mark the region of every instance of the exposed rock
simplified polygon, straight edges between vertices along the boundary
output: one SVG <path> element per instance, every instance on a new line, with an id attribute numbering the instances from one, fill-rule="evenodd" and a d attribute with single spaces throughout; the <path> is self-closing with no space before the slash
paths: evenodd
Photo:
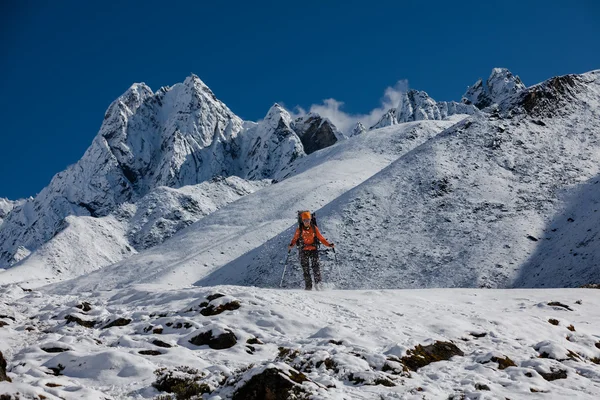
<path id="1" fill-rule="evenodd" d="M 215 337 L 213 334 L 212 330 L 200 333 L 200 334 L 192 338 L 189 342 L 197 346 L 201 346 L 206 345 L 213 349 L 225 349 L 230 348 L 237 343 L 237 338 L 233 332 L 229 329 L 225 329 L 223 333 L 220 334 Z"/>
<path id="2" fill-rule="evenodd" d="M 8 326 L 9 324 L 7 322 L 3 321 L 0 320 L 0 328 L 5 327 L 3 326 Z"/>
<path id="3" fill-rule="evenodd" d="M 155 350 L 143 350 L 138 352 L 140 353 L 138 354 L 146 355 L 155 356 L 163 354 L 162 352 Z"/>
<path id="4" fill-rule="evenodd" d="M 81 326 L 88 328 L 92 328 L 96 325 L 97 321 L 86 321 L 72 315 L 69 315 L 64 318 L 67 320 L 67 324 L 73 322 L 74 322 Z"/>
<path id="5" fill-rule="evenodd" d="M 569 310 L 569 311 L 573 311 L 569 306 L 559 302 L 553 301 L 548 303 L 548 306 L 557 307 L 563 308 Z"/>
<path id="6" fill-rule="evenodd" d="M 201 372 L 193 368 L 184 366 L 180 366 L 173 370 L 168 370 L 164 368 L 154 371 L 158 379 L 151 385 L 161 392 L 175 393 L 176 399 L 192 399 L 201 398 L 202 394 L 211 392 L 210 387 L 206 384 L 197 382 L 202 376 Z"/>
<path id="7" fill-rule="evenodd" d="M 314 113 L 309 113 L 306 116 L 296 119 L 292 127 L 301 140 L 306 154 L 310 154 L 316 151 L 330 146 L 336 143 L 342 135 L 332 123 L 326 118 Z"/>
<path id="8" fill-rule="evenodd" d="M 550 319 L 547 321 L 551 324 L 556 326 L 559 325 L 559 321 L 555 319 Z"/>
<path id="9" fill-rule="evenodd" d="M 506 356 L 502 358 L 495 356 L 491 357 L 490 361 L 498 363 L 498 369 L 503 370 L 509 367 L 514 367 L 517 365 L 510 358 Z"/>
<path id="10" fill-rule="evenodd" d="M 485 384 L 477 383 L 475 386 L 476 390 L 485 391 L 489 391 L 491 390 L 489 386 Z"/>
<path id="11" fill-rule="evenodd" d="M 86 302 L 82 302 L 82 303 L 76 306 L 76 308 L 81 309 L 82 311 L 87 313 L 87 312 L 91 311 L 92 308 L 90 303 Z"/>
<path id="12" fill-rule="evenodd" d="M 413 349 L 408 351 L 408 355 L 401 358 L 401 360 L 404 365 L 411 370 L 415 371 L 433 362 L 448 360 L 454 356 L 463 356 L 464 354 L 457 346 L 449 342 L 436 341 L 434 344 L 426 346 L 418 345 Z"/>
<path id="13" fill-rule="evenodd" d="M 239 309 L 241 306 L 240 302 L 236 300 L 230 302 L 216 306 L 210 304 L 206 307 L 200 310 L 200 313 L 205 316 L 212 316 L 220 314 L 225 311 L 231 311 Z"/>
<path id="14" fill-rule="evenodd" d="M 262 372 L 253 376 L 233 393 L 232 400 L 284 400 L 297 399 L 304 391 L 300 384 L 309 380 L 304 374 L 292 370 L 289 371 L 289 375 L 276 368 L 267 368 Z"/>
<path id="15" fill-rule="evenodd" d="M 165 348 L 169 348 L 173 347 L 173 346 L 167 343 L 157 339 L 156 339 L 152 341 L 152 345 L 153 344 L 159 347 Z"/>
<path id="16" fill-rule="evenodd" d="M 120 327 L 125 326 L 131 323 L 132 320 L 131 319 L 119 318 L 111 322 L 102 328 L 103 329 L 107 329 L 113 327 Z"/>
<path id="17" fill-rule="evenodd" d="M 210 295 L 209 295 L 206 297 L 209 302 L 214 300 L 218 298 L 224 297 L 226 295 L 219 293 L 215 293 Z"/>
<path id="18" fill-rule="evenodd" d="M 550 381 L 561 379 L 566 379 L 567 377 L 567 372 L 566 370 L 558 369 L 551 369 L 551 372 L 542 372 L 538 371 L 538 372 L 545 380 Z"/>
<path id="19" fill-rule="evenodd" d="M 0 352 L 0 382 L 5 381 L 11 382 L 11 379 L 7 376 L 6 371 L 7 363 L 1 351 Z"/>
<path id="20" fill-rule="evenodd" d="M 470 335 L 476 338 L 481 338 L 487 336 L 487 333 L 485 332 L 479 333 L 471 332 Z"/>
<path id="21" fill-rule="evenodd" d="M 42 347 L 41 349 L 46 352 L 49 353 L 60 353 L 68 351 L 70 351 L 70 349 L 68 348 L 56 347 L 44 348 Z"/>

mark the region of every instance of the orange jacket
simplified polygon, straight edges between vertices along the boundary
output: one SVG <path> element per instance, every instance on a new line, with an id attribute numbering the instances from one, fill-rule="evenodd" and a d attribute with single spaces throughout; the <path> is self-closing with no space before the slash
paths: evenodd
<path id="1" fill-rule="evenodd" d="M 327 247 L 331 247 L 331 245 L 322 235 L 319 230 L 317 226 L 310 226 L 307 228 L 303 226 L 301 232 L 300 228 L 297 228 L 294 236 L 290 244 L 292 246 L 296 245 L 299 239 L 301 234 L 304 245 L 302 249 L 305 250 L 316 250 L 316 238 Z"/>

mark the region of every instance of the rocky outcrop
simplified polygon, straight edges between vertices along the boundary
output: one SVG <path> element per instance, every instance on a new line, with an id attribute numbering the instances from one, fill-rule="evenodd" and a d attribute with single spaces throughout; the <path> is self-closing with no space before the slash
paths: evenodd
<path id="1" fill-rule="evenodd" d="M 293 128 L 301 140 L 306 154 L 310 154 L 316 151 L 330 146 L 336 143 L 342 136 L 342 135 L 332 123 L 326 118 L 324 118 L 315 113 L 309 113 L 303 117 L 299 118 L 294 121 Z"/>

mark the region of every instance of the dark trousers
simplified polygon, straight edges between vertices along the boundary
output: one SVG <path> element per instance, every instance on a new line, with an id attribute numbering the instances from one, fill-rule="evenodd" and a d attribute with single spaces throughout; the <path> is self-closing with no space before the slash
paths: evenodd
<path id="1" fill-rule="evenodd" d="M 304 278 L 305 282 L 305 287 L 308 291 L 312 289 L 312 281 L 310 271 L 311 266 L 313 271 L 315 284 L 319 284 L 321 281 L 321 275 L 318 252 L 317 250 L 300 250 L 300 260 L 303 271 Z"/>

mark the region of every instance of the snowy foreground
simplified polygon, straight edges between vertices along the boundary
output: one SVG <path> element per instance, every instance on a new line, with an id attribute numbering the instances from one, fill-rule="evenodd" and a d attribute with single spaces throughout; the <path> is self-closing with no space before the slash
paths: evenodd
<path id="1" fill-rule="evenodd" d="M 600 392 L 600 291 L 593 289 L 505 290 L 456 289 L 343 291 L 331 290 L 312 292 L 232 286 L 178 289 L 142 284 L 126 289 L 61 296 L 38 291 L 26 292 L 16 285 L 0 287 L 0 349 L 8 363 L 8 376 L 14 383 L 0 382 L 0 393 L 19 394 L 19 398 L 44 399 L 148 399 L 167 394 L 154 388 L 176 390 L 179 377 L 206 399 L 250 399 L 254 387 L 276 385 L 280 398 L 341 399 L 510 399 L 533 398 L 556 399 L 597 399 Z M 439 361 L 434 361 L 419 357 L 428 353 Z"/>

